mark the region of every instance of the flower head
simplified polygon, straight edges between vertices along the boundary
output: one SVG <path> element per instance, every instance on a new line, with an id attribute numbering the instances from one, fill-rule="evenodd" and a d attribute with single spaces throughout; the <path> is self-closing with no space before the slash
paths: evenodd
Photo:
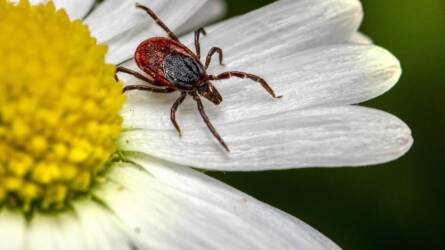
<path id="1" fill-rule="evenodd" d="M 31 7 L 26 0 L 16 5 L 0 0 L 0 37 L 0 55 L 7 59 L 0 67 L 0 149 L 4 153 L 0 157 L 0 247 L 8 249 L 183 249 L 338 249 L 332 241 L 299 220 L 252 198 L 184 165 L 208 169 L 247 171 L 318 166 L 356 166 L 381 163 L 402 156 L 413 143 L 409 128 L 396 117 L 380 111 L 351 105 L 376 97 L 391 88 L 397 81 L 401 72 L 398 60 L 386 50 L 372 45 L 370 41 L 357 33 L 362 16 L 361 4 L 356 0 L 282 0 L 251 13 L 208 27 L 208 34 L 202 41 L 202 51 L 208 51 L 211 46 L 221 47 L 225 55 L 226 68 L 211 65 L 210 73 L 231 70 L 243 70 L 260 74 L 284 97 L 279 100 L 270 100 L 258 85 L 235 80 L 216 85 L 225 99 L 223 105 L 215 107 L 207 105 L 208 114 L 233 151 L 229 154 L 225 153 L 209 134 L 195 111 L 195 106 L 185 103 L 178 116 L 185 135 L 180 139 L 170 121 L 169 110 L 176 97 L 142 93 L 131 93 L 121 113 L 123 122 L 118 113 L 125 99 L 120 93 L 123 87 L 113 79 L 114 68 L 104 61 L 137 69 L 131 58 L 137 45 L 148 37 L 165 35 L 144 13 L 134 8 L 135 1 L 105 0 L 87 15 L 93 1 L 54 1 L 56 7 L 66 9 L 72 19 L 86 17 L 81 21 L 69 21 L 64 11 L 56 11 L 51 3 Z M 209 10 L 222 10 L 223 2 L 218 0 L 183 0 L 179 9 L 176 0 L 151 1 L 141 0 L 139 4 L 148 5 L 175 31 L 190 31 L 192 24 L 202 24 L 214 17 Z M 193 44 L 192 34 L 179 38 L 187 45 Z M 106 48 L 96 43 L 89 32 L 101 43 L 108 44 L 110 49 L 105 59 Z M 139 81 L 122 77 L 128 85 Z M 112 161 L 115 150 L 119 156 L 116 161 Z"/>
<path id="2" fill-rule="evenodd" d="M 53 3 L 33 7 L 26 1 L 22 1 L 17 5 L 0 0 L 0 14 L 2 21 L 0 28 L 0 54 L 2 58 L 0 69 L 0 192 L 0 203 L 10 207 L 21 207 L 27 211 L 34 206 L 42 209 L 63 208 L 66 200 L 88 191 L 97 174 L 104 170 L 106 163 L 117 149 L 115 141 L 121 133 L 122 120 L 119 114 L 125 98 L 121 95 L 122 85 L 115 82 L 113 78 L 115 70 L 113 65 L 103 63 L 107 49 L 105 45 L 97 45 L 95 39 L 91 37 L 87 27 L 79 21 L 71 22 L 63 9 L 56 12 Z"/>

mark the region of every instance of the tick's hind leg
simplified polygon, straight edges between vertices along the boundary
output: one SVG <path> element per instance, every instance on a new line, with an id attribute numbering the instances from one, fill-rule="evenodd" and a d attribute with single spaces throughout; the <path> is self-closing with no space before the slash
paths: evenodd
<path id="1" fill-rule="evenodd" d="M 171 121 L 179 134 L 179 136 L 182 136 L 182 133 L 180 128 L 176 120 L 176 112 L 178 108 L 183 102 L 185 99 L 187 95 L 186 92 L 182 92 L 180 97 L 176 100 L 171 109 Z"/>
<path id="2" fill-rule="evenodd" d="M 136 3 L 136 7 L 144 10 L 149 15 L 150 15 L 153 20 L 167 33 L 170 38 L 174 40 L 179 41 L 178 37 L 169 29 L 151 9 L 145 6 Z"/>
<path id="3" fill-rule="evenodd" d="M 202 27 L 200 28 L 199 29 L 195 31 L 195 43 L 196 53 L 199 59 L 200 59 L 201 54 L 200 45 L 200 34 L 207 35 L 206 31 Z"/>
<path id="4" fill-rule="evenodd" d="M 230 151 L 227 145 L 211 123 L 205 112 L 204 107 L 201 100 L 196 92 L 192 92 L 191 94 L 193 97 L 193 98 L 197 103 L 198 109 L 202 118 L 209 129 L 213 135 L 219 142 L 224 148 L 227 152 L 231 152 Z"/>
<path id="5" fill-rule="evenodd" d="M 224 65 L 223 62 L 223 52 L 221 48 L 217 47 L 212 47 L 207 56 L 205 64 L 205 69 L 207 70 L 211 62 L 211 59 L 214 54 L 217 53 L 219 54 L 219 61 L 220 65 Z"/>
<path id="6" fill-rule="evenodd" d="M 116 68 L 115 78 L 117 82 L 119 79 L 117 75 L 117 73 L 121 72 L 124 73 L 131 75 L 145 82 L 155 86 L 163 86 L 159 84 L 143 75 L 136 71 L 123 67 L 120 66 Z"/>
<path id="7" fill-rule="evenodd" d="M 123 92 L 124 93 L 128 91 L 135 90 L 145 91 L 157 93 L 171 93 L 175 91 L 174 89 L 166 88 L 157 88 L 145 85 L 129 85 L 124 87 Z"/>
<path id="8" fill-rule="evenodd" d="M 243 78 L 241 79 L 247 78 L 257 82 L 261 84 L 262 86 L 272 97 L 276 98 L 280 98 L 283 96 L 276 96 L 276 95 L 273 90 L 267 82 L 262 78 L 258 76 L 251 74 L 243 72 L 235 71 L 231 71 L 229 72 L 225 72 L 215 76 L 211 75 L 206 79 L 211 80 L 224 80 L 233 77 Z"/>

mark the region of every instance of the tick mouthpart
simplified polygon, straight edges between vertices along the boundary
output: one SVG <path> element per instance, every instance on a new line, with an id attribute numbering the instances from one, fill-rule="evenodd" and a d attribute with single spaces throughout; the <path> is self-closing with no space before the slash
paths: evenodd
<path id="1" fill-rule="evenodd" d="M 210 81 L 206 81 L 205 84 L 204 84 L 197 88 L 198 93 L 216 105 L 219 105 L 223 100 L 222 96 L 220 94 Z"/>

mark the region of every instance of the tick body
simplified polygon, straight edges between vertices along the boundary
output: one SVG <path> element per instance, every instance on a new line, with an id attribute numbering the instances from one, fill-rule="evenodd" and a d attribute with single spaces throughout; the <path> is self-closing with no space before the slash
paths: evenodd
<path id="1" fill-rule="evenodd" d="M 156 82 L 173 89 L 181 91 L 192 91 L 204 76 L 205 72 L 204 68 L 195 54 L 182 44 L 172 39 L 160 37 L 154 37 L 142 42 L 138 47 L 135 53 L 135 60 L 139 68 L 152 77 Z"/>
<path id="2" fill-rule="evenodd" d="M 208 75 L 206 71 L 210 64 L 212 56 L 216 53 L 219 55 L 219 63 L 223 65 L 223 53 L 220 48 L 214 47 L 209 51 L 204 66 L 200 60 L 200 48 L 199 39 L 201 34 L 207 35 L 203 27 L 195 31 L 195 53 L 179 41 L 177 37 L 158 17 L 152 10 L 145 6 L 137 4 L 136 7 L 143 10 L 167 33 L 168 37 L 156 37 L 150 38 L 142 42 L 137 48 L 134 55 L 135 61 L 138 66 L 148 77 L 136 71 L 122 67 L 117 67 L 117 72 L 121 72 L 129 74 L 145 82 L 147 84 L 139 85 L 129 85 L 124 88 L 124 92 L 132 90 L 136 90 L 149 91 L 159 93 L 164 93 L 181 92 L 180 97 L 176 100 L 171 109 L 171 120 L 173 125 L 181 136 L 181 130 L 176 120 L 176 112 L 187 96 L 191 96 L 195 101 L 201 116 L 212 134 L 224 148 L 228 152 L 230 151 L 227 145 L 211 123 L 206 114 L 200 96 L 204 97 L 216 105 L 220 104 L 223 99 L 211 82 L 215 80 L 224 80 L 234 77 L 243 78 L 247 78 L 260 83 L 265 90 L 274 98 L 279 98 L 282 96 L 277 97 L 272 89 L 265 80 L 258 76 L 240 71 L 232 71 L 226 72 L 216 75 Z"/>

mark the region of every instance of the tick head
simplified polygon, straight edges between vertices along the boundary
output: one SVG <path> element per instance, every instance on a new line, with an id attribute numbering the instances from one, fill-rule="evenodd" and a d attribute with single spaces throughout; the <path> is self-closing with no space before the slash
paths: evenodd
<path id="1" fill-rule="evenodd" d="M 207 99 L 216 105 L 218 105 L 222 102 L 223 98 L 222 97 L 215 87 L 213 86 L 211 82 L 207 81 L 205 83 L 200 85 L 197 90 L 199 94 Z"/>

